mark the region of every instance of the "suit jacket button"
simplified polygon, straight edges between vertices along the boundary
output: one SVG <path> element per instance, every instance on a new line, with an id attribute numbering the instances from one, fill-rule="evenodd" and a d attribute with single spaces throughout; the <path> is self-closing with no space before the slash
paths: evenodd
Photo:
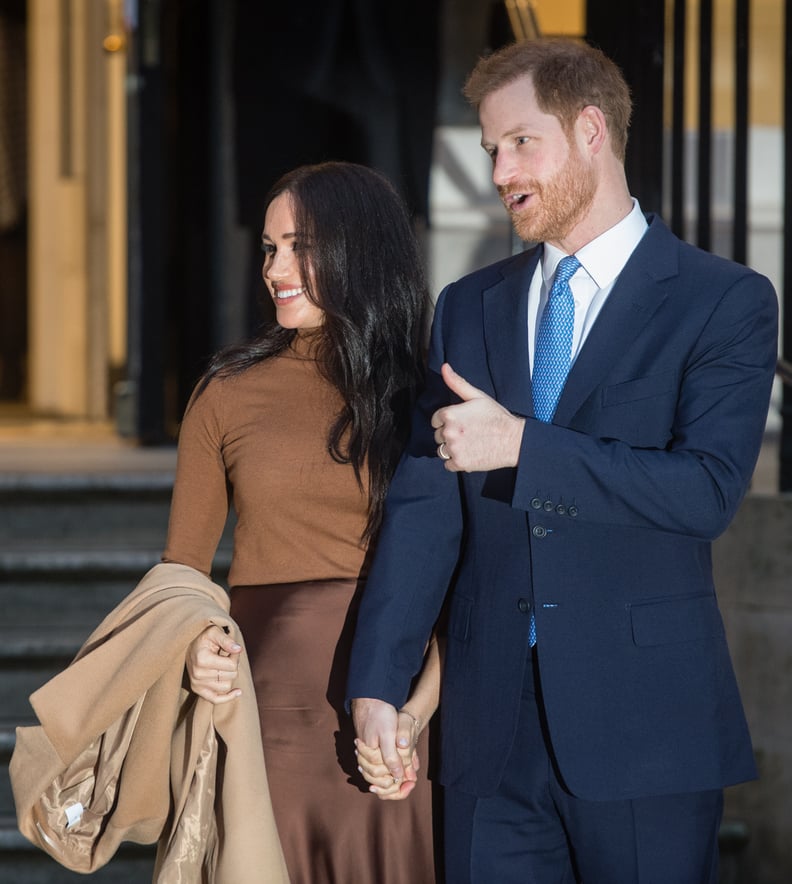
<path id="1" fill-rule="evenodd" d="M 558 504 L 555 509 L 557 514 L 562 515 L 566 514 L 567 510 L 566 506 L 562 504 Z"/>
<path id="2" fill-rule="evenodd" d="M 536 509 L 540 509 L 542 507 L 542 503 L 540 499 L 536 497 L 532 499 L 530 503 L 532 508 Z"/>
<path id="3" fill-rule="evenodd" d="M 568 509 L 568 513 L 572 518 L 577 517 L 579 511 L 577 507 L 573 505 L 571 505 Z"/>
<path id="4" fill-rule="evenodd" d="M 547 512 L 552 512 L 554 508 L 553 502 L 549 499 L 544 501 L 543 505 L 543 509 Z"/>
<path id="5" fill-rule="evenodd" d="M 534 536 L 538 538 L 542 538 L 546 536 L 547 530 L 542 526 L 538 525 L 533 527 L 532 532 Z"/>
<path id="6" fill-rule="evenodd" d="M 520 598 L 518 601 L 518 608 L 520 612 L 524 613 L 528 613 L 530 610 L 530 603 L 524 598 Z"/>

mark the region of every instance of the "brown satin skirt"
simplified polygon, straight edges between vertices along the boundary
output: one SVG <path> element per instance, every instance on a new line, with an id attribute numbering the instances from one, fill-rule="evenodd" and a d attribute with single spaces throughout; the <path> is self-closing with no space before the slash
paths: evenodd
<path id="1" fill-rule="evenodd" d="M 241 628 L 249 657 L 258 703 L 266 764 L 274 812 L 292 884 L 432 884 L 434 880 L 431 787 L 426 779 L 427 757 L 426 732 L 418 743 L 422 766 L 418 785 L 405 801 L 382 801 L 366 791 L 366 784 L 356 768 L 351 721 L 343 706 L 347 671 L 359 585 L 353 579 L 233 588 L 231 592 L 231 615 Z"/>

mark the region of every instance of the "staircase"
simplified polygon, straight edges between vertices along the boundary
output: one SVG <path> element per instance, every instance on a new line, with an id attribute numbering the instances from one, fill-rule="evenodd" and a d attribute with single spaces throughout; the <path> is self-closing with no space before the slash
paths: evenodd
<path id="1" fill-rule="evenodd" d="M 0 884 L 63 884 L 85 880 L 84 876 L 67 871 L 18 833 L 8 771 L 17 726 L 37 723 L 27 697 L 68 664 L 82 643 L 104 617 L 131 590 L 146 571 L 158 561 L 165 542 L 173 470 L 137 470 L 125 472 L 0 472 L 0 729 Z M 154 849 L 131 844 L 123 846 L 109 864 L 90 878 L 98 884 L 150 884 Z M 230 529 L 217 553 L 215 578 L 224 582 L 230 559 Z"/>

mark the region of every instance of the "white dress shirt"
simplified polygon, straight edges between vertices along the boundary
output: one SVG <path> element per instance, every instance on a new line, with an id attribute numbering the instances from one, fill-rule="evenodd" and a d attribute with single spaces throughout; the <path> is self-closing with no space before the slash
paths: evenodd
<path id="1" fill-rule="evenodd" d="M 633 209 L 626 217 L 590 242 L 575 254 L 581 265 L 569 281 L 575 305 L 572 357 L 573 363 L 624 266 L 648 227 L 637 200 L 633 199 Z M 532 371 L 540 316 L 547 302 L 557 265 L 566 254 L 545 242 L 542 259 L 536 269 L 530 285 L 528 299 L 528 336 L 530 365 Z"/>

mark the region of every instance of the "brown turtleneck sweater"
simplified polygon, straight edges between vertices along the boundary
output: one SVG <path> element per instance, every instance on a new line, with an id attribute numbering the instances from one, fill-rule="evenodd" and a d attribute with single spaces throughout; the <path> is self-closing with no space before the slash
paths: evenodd
<path id="1" fill-rule="evenodd" d="M 319 374 L 309 335 L 298 335 L 290 349 L 233 377 L 212 379 L 207 388 L 188 406 L 180 432 L 177 468 L 164 561 L 183 563 L 208 574 L 228 514 L 229 492 L 237 517 L 229 584 L 236 586 L 359 577 L 366 551 L 359 541 L 366 522 L 367 497 L 357 484 L 352 467 L 334 462 L 327 450 L 327 429 L 342 405 L 338 392 Z"/>

